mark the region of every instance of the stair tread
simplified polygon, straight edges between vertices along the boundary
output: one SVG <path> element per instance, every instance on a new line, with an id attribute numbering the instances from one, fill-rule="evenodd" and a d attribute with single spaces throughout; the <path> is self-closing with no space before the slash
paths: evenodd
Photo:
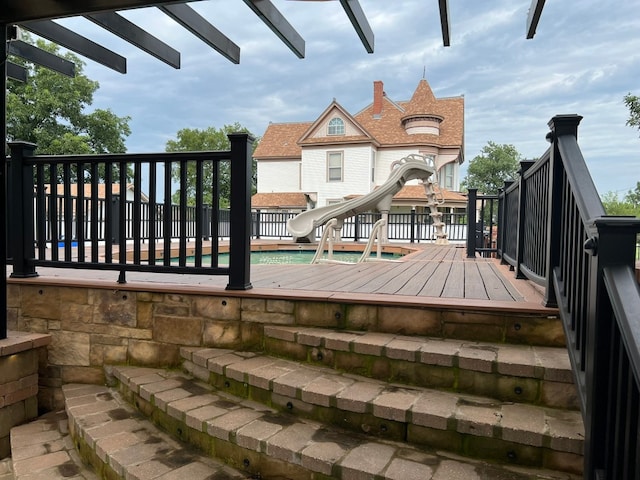
<path id="1" fill-rule="evenodd" d="M 339 373 L 327 367 L 309 365 L 260 354 L 223 349 L 182 347 L 181 352 L 184 358 L 194 364 L 193 368 L 184 365 L 191 374 L 206 381 L 210 372 L 259 388 L 270 390 L 274 394 L 301 401 L 313 405 L 336 408 L 357 413 L 369 413 L 378 418 L 443 430 L 450 428 L 452 420 L 458 433 L 497 438 L 538 447 L 544 447 L 578 454 L 582 453 L 584 433 L 582 418 L 578 411 L 569 411 L 524 404 L 505 403 L 483 397 L 403 385 L 394 385 L 347 373 Z"/>
<path id="2" fill-rule="evenodd" d="M 229 480 L 246 478 L 245 475 L 211 458 L 196 452 L 193 448 L 185 447 L 158 428 L 145 418 L 123 399 L 116 391 L 105 386 L 80 384 L 68 384 L 63 386 L 67 413 L 70 421 L 70 429 L 76 432 L 96 455 L 104 465 L 108 465 L 118 478 L 153 478 L 159 480 L 172 480 L 182 478 L 193 480 L 202 480 L 210 478 L 224 478 Z"/>
<path id="3" fill-rule="evenodd" d="M 15 480 L 39 478 L 54 480 L 58 479 L 95 480 L 99 479 L 94 472 L 85 466 L 80 459 L 67 429 L 67 417 L 64 411 L 47 413 L 30 422 L 11 429 L 11 450 L 13 465 L 13 473 Z"/>
<path id="4" fill-rule="evenodd" d="M 501 478 L 505 480 L 521 480 L 533 478 L 566 479 L 577 478 L 567 473 L 535 470 L 512 466 L 497 466 L 444 454 L 427 452 L 405 444 L 366 437 L 284 413 L 279 413 L 260 404 L 216 391 L 210 386 L 183 373 L 138 367 L 111 367 L 110 371 L 120 382 L 121 387 L 149 400 L 158 409 L 189 427 L 223 441 L 306 469 L 336 478 L 359 478 L 363 475 L 390 480 L 464 478 Z"/>
<path id="5" fill-rule="evenodd" d="M 296 327 L 267 325 L 264 329 L 265 337 L 299 343 L 303 345 L 339 351 L 346 351 L 434 365 L 450 366 L 455 365 L 465 369 L 528 377 L 570 383 L 574 382 L 568 353 L 564 348 L 482 342 L 394 334 L 390 333 L 335 330 L 310 327 Z"/>

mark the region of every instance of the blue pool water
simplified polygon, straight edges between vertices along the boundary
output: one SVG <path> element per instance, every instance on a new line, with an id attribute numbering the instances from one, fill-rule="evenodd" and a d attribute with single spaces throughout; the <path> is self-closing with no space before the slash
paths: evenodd
<path id="1" fill-rule="evenodd" d="M 315 253 L 314 251 L 296 250 L 279 250 L 275 251 L 256 251 L 251 253 L 251 264 L 309 264 Z M 353 263 L 357 262 L 361 256 L 361 252 L 334 252 L 333 256 L 334 260 Z M 219 265 L 228 265 L 229 261 L 229 254 L 219 254 Z M 389 259 L 400 258 L 400 255 L 383 253 L 382 258 Z M 210 264 L 210 254 L 203 257 L 203 265 Z M 327 258 L 326 252 L 322 258 Z M 375 253 L 370 256 L 376 257 Z M 187 260 L 192 262 L 192 259 Z"/>

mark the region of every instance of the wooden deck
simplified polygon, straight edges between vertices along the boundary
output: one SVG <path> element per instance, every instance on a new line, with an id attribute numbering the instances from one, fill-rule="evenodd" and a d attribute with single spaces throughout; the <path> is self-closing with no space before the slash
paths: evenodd
<path id="1" fill-rule="evenodd" d="M 542 307 L 541 292 L 526 280 L 516 280 L 514 274 L 497 260 L 490 258 L 466 258 L 466 248 L 454 245 L 439 246 L 431 244 L 411 245 L 416 250 L 397 261 L 370 262 L 358 264 L 274 265 L 251 265 L 251 283 L 253 287 L 243 295 L 291 298 L 343 298 L 369 300 L 375 299 L 376 303 L 432 303 L 494 306 L 500 304 L 505 307 L 518 308 L 526 304 L 531 308 Z M 223 291 L 228 282 L 227 276 L 160 274 L 129 272 L 126 277 L 128 285 L 119 287 L 143 290 L 218 292 Z M 12 279 L 17 282 L 86 285 L 90 283 L 116 285 L 117 272 L 46 268 L 38 268 L 39 278 L 26 280 Z"/>
<path id="2" fill-rule="evenodd" d="M 254 287 L 278 289 L 324 291 L 448 298 L 508 301 L 522 301 L 525 297 L 500 270 L 495 260 L 482 258 L 468 259 L 464 247 L 427 245 L 416 252 L 406 256 L 396 262 L 370 262 L 352 265 L 338 264 L 298 265 L 252 265 L 251 280 Z"/>

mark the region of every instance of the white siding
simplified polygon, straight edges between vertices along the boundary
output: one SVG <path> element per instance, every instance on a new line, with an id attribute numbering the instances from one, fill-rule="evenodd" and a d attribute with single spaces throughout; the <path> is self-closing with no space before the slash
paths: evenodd
<path id="1" fill-rule="evenodd" d="M 370 190 L 370 169 L 371 147 L 367 145 L 359 145 L 351 146 L 347 145 L 333 148 L 320 147 L 305 148 L 302 157 L 302 192 L 318 192 L 317 206 L 327 206 L 327 200 L 334 200 L 353 194 L 367 194 Z M 338 152 L 343 151 L 343 181 L 327 182 L 327 152 Z"/>
<path id="2" fill-rule="evenodd" d="M 301 165 L 300 161 L 287 161 L 257 161 L 257 192 L 261 193 L 300 192 L 300 173 Z"/>
<path id="3" fill-rule="evenodd" d="M 390 174 L 390 169 L 393 162 L 411 154 L 432 154 L 436 156 L 436 164 L 440 169 L 445 163 L 454 162 L 454 191 L 459 191 L 459 165 L 456 160 L 458 156 L 458 149 L 445 149 L 441 150 L 435 147 L 412 148 L 408 147 L 396 149 L 384 149 L 378 150 L 377 156 L 376 177 L 376 184 L 380 185 L 384 183 Z M 418 182 L 417 180 L 408 183 L 414 184 Z"/>

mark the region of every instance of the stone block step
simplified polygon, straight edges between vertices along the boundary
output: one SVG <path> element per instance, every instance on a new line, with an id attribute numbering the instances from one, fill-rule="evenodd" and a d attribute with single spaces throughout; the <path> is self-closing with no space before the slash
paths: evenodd
<path id="1" fill-rule="evenodd" d="M 550 470 L 536 470 L 515 465 L 500 466 L 415 448 L 407 444 L 376 439 L 300 418 L 286 412 L 278 412 L 258 403 L 216 391 L 209 385 L 182 373 L 155 369 L 134 367 L 110 367 L 108 373 L 118 380 L 120 391 L 127 400 L 177 438 L 196 446 L 202 451 L 225 460 L 228 464 L 245 473 L 246 478 L 269 480 L 327 480 L 332 479 L 355 480 L 451 480 L 463 478 L 467 480 L 495 479 L 510 480 L 541 479 L 579 479 L 576 475 Z M 101 393 L 94 393 L 94 403 L 106 402 L 109 396 L 116 396 L 105 388 Z"/>
<path id="2" fill-rule="evenodd" d="M 264 326 L 264 350 L 276 356 L 327 366 L 340 371 L 348 372 L 382 380 L 467 393 L 495 398 L 501 401 L 536 404 L 550 407 L 579 410 L 579 403 L 567 350 L 563 348 L 488 343 L 372 332 L 334 330 L 304 327 Z"/>
<path id="3" fill-rule="evenodd" d="M 29 423 L 18 426 L 12 428 L 10 433 L 13 468 L 13 475 L 5 477 L 17 480 L 60 480 L 64 479 L 83 480 L 98 480 L 96 474 L 81 461 L 68 430 L 68 420 L 65 411 L 47 413 Z M 0 479 L 6 478 L 0 474 Z"/>
<path id="4" fill-rule="evenodd" d="M 347 373 L 340 373 L 325 367 L 308 365 L 254 353 L 208 348 L 203 349 L 182 347 L 185 371 L 223 391 L 260 402 L 268 406 L 358 432 L 387 439 L 407 441 L 412 444 L 444 449 L 460 454 L 537 466 L 551 465 L 556 468 L 577 472 L 581 470 L 584 431 L 580 412 L 498 401 L 484 397 L 459 394 L 424 388 L 390 384 Z"/>
<path id="5" fill-rule="evenodd" d="M 91 465 L 101 478 L 135 480 L 153 479 L 158 480 L 203 480 L 222 479 L 226 480 L 243 479 L 247 476 L 197 451 L 191 446 L 182 444 L 159 429 L 123 400 L 116 391 L 105 386 L 78 384 L 68 384 L 63 386 L 70 435 L 84 461 Z M 49 477 L 38 477 L 44 479 Z"/>

